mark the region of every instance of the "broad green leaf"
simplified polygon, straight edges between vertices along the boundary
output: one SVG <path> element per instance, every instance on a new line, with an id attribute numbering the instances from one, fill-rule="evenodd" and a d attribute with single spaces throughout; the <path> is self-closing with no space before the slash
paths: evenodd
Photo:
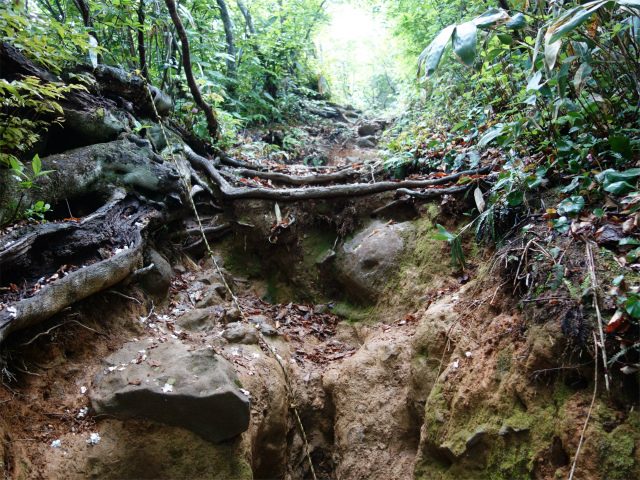
<path id="1" fill-rule="evenodd" d="M 541 86 L 540 82 L 542 78 L 542 72 L 538 70 L 532 77 L 528 79 L 527 90 L 526 88 L 527 91 L 532 90 L 538 91 L 541 87 L 543 84 Z"/>
<path id="2" fill-rule="evenodd" d="M 447 44 L 453 33 L 456 27 L 455 25 L 450 25 L 440 32 L 438 35 L 423 52 L 422 57 L 424 56 L 423 61 L 426 80 L 428 81 L 431 76 L 435 73 Z M 421 66 L 419 64 L 419 72 Z"/>
<path id="3" fill-rule="evenodd" d="M 629 137 L 619 136 L 609 136 L 609 142 L 613 151 L 620 154 L 624 158 L 627 160 L 633 160 L 633 152 L 631 146 Z"/>
<path id="4" fill-rule="evenodd" d="M 493 140 L 503 134 L 501 126 L 500 127 L 496 126 L 497 127 L 487 132 L 480 140 L 478 144 L 481 147 L 486 145 Z"/>
<path id="5" fill-rule="evenodd" d="M 40 172 L 41 168 L 41 162 L 40 158 L 38 154 L 36 154 L 33 159 L 32 162 L 32 166 L 33 170 L 36 175 Z"/>
<path id="6" fill-rule="evenodd" d="M 513 15 L 511 21 L 507 22 L 504 26 L 510 29 L 522 29 L 526 27 L 527 26 L 527 22 L 525 16 L 521 13 L 515 13 L 517 14 Z"/>
<path id="7" fill-rule="evenodd" d="M 447 241 L 451 240 L 446 236 L 441 234 L 435 234 L 430 236 L 431 240 L 432 239 L 443 241 Z"/>
<path id="8" fill-rule="evenodd" d="M 460 122 L 459 122 L 451 129 L 451 133 L 455 132 L 460 129 L 466 126 L 468 122 L 462 121 Z"/>
<path id="9" fill-rule="evenodd" d="M 548 38 L 545 38 L 545 45 L 544 58 L 547 68 L 551 70 L 555 64 L 557 57 L 561 47 L 561 42 L 557 41 L 553 43 L 548 42 Z"/>
<path id="10" fill-rule="evenodd" d="M 524 192 L 521 190 L 517 190 L 519 191 L 514 191 L 510 193 L 506 196 L 506 198 L 508 202 L 511 206 L 515 206 L 519 205 L 523 202 L 524 196 Z"/>
<path id="11" fill-rule="evenodd" d="M 629 263 L 635 262 L 639 257 L 637 249 L 636 250 L 632 250 L 627 253 L 625 257 L 626 261 Z"/>
<path id="12" fill-rule="evenodd" d="M 617 277 L 612 281 L 613 286 L 619 286 L 622 282 L 624 279 L 624 275 L 621 275 Z"/>
<path id="13" fill-rule="evenodd" d="M 634 187 L 628 183 L 624 181 L 617 182 L 611 183 L 604 187 L 604 190 L 610 193 L 616 194 L 620 194 L 627 193 L 635 189 Z"/>
<path id="14" fill-rule="evenodd" d="M 590 8 L 584 8 L 585 6 L 574 14 L 566 19 L 567 21 L 562 20 L 552 25 L 547 33 L 550 37 L 549 44 L 552 44 L 568 33 L 584 23 L 602 6 L 608 2 L 606 0 L 597 2 Z"/>
<path id="15" fill-rule="evenodd" d="M 595 209 L 593 212 L 593 214 L 597 217 L 602 218 L 604 215 L 604 210 L 600 209 Z"/>
<path id="16" fill-rule="evenodd" d="M 622 238 L 619 242 L 619 245 L 640 245 L 640 241 L 634 238 L 628 237 L 623 239 Z"/>
<path id="17" fill-rule="evenodd" d="M 627 300 L 625 304 L 626 310 L 628 314 L 632 317 L 636 319 L 640 318 L 640 302 L 637 296 L 630 296 Z"/>
<path id="18" fill-rule="evenodd" d="M 441 234 L 448 238 L 446 239 L 450 241 L 455 240 L 456 236 L 448 232 L 442 225 L 438 224 L 437 223 L 437 227 Z"/>
<path id="19" fill-rule="evenodd" d="M 505 52 L 507 52 L 507 50 L 503 48 L 496 48 L 491 50 L 487 53 L 486 60 L 490 62 L 491 61 L 493 60 L 498 56 Z"/>
<path id="20" fill-rule="evenodd" d="M 511 45 L 513 42 L 514 41 L 512 36 L 505 34 L 498 34 L 497 36 L 501 43 L 507 45 Z"/>
<path id="21" fill-rule="evenodd" d="M 507 23 L 512 20 L 512 19 L 507 12 L 501 9 L 495 8 L 491 8 L 481 15 L 475 19 L 473 21 L 478 28 L 485 29 L 490 28 Z"/>
<path id="22" fill-rule="evenodd" d="M 458 59 L 468 67 L 472 67 L 475 61 L 477 42 L 477 26 L 472 21 L 457 25 L 453 33 L 452 42 L 454 53 Z"/>
<path id="23" fill-rule="evenodd" d="M 560 203 L 557 210 L 560 215 L 574 216 L 580 213 L 584 207 L 585 201 L 583 197 L 579 196 L 571 196 Z"/>
<path id="24" fill-rule="evenodd" d="M 582 63 L 578 69 L 574 78 L 574 87 L 579 97 L 583 89 L 590 77 L 592 70 L 591 66 L 587 63 Z"/>

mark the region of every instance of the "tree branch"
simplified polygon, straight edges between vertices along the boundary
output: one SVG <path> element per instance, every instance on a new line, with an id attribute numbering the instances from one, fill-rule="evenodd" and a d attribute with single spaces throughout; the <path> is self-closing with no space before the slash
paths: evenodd
<path id="1" fill-rule="evenodd" d="M 187 82 L 195 102 L 204 112 L 207 120 L 209 135 L 216 141 L 218 133 L 218 122 L 214 113 L 211 107 L 202 97 L 193 75 L 188 39 L 183 25 L 176 9 L 176 5 L 174 0 L 164 0 L 182 44 L 182 56 Z"/>

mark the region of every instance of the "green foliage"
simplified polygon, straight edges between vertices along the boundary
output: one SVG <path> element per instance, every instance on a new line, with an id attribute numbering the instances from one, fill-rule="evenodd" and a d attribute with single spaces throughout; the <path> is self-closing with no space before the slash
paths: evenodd
<path id="1" fill-rule="evenodd" d="M 8 166 L 13 164 L 23 153 L 28 152 L 38 140 L 40 132 L 45 131 L 52 124 L 61 122 L 63 118 L 54 116 L 63 113 L 61 106 L 57 102 L 64 93 L 76 88 L 84 88 L 76 85 L 71 86 L 59 83 L 42 83 L 38 78 L 29 76 L 23 79 L 10 82 L 0 78 L 0 165 Z"/>
<path id="2" fill-rule="evenodd" d="M 449 233 L 442 225 L 438 224 L 437 227 L 440 232 L 441 233 L 430 236 L 432 239 L 444 241 L 448 241 L 451 245 L 452 253 L 452 257 L 455 265 L 459 265 L 461 269 L 466 269 L 466 263 L 462 247 L 461 239 L 462 231 L 456 235 Z"/>
<path id="3" fill-rule="evenodd" d="M 88 33 L 72 24 L 50 19 L 41 9 L 32 9 L 27 12 L 23 2 L 16 2 L 16 8 L 3 8 L 0 14 L 0 33 L 3 41 L 7 42 L 20 50 L 30 59 L 57 74 L 67 65 L 78 63 L 79 55 L 89 55 L 90 51 L 104 51 L 91 43 Z"/>

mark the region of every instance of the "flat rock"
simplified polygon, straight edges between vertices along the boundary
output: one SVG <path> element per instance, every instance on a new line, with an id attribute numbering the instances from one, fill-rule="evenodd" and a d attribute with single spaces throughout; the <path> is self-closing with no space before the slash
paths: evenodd
<path id="1" fill-rule="evenodd" d="M 330 310 L 328 305 L 324 304 L 319 304 L 321 305 L 316 305 L 314 308 L 314 314 L 321 315 L 330 313 Z"/>
<path id="2" fill-rule="evenodd" d="M 277 330 L 272 326 L 267 324 L 263 324 L 260 328 L 260 330 L 263 335 L 270 336 L 277 336 L 278 334 Z"/>
<path id="3" fill-rule="evenodd" d="M 219 293 L 219 289 L 214 288 L 216 287 L 211 286 L 206 288 L 205 292 L 202 297 L 203 298 L 196 303 L 196 308 L 205 308 L 217 305 L 222 305 L 226 303 L 224 296 Z M 223 293 L 225 288 L 220 284 L 216 284 L 223 287 Z"/>
<path id="4" fill-rule="evenodd" d="M 229 324 L 240 321 L 242 317 L 240 312 L 236 307 L 232 307 L 225 310 L 222 315 L 221 319 L 223 324 Z"/>
<path id="5" fill-rule="evenodd" d="M 256 325 L 267 324 L 268 324 L 269 320 L 268 316 L 262 315 L 253 315 L 248 317 L 248 321 Z"/>
<path id="6" fill-rule="evenodd" d="M 195 279 L 198 281 L 208 285 L 215 285 L 219 284 L 224 285 L 225 281 L 229 287 L 233 290 L 234 283 L 233 282 L 233 277 L 225 268 L 220 268 L 224 281 L 223 280 L 218 273 L 216 269 L 204 272 Z"/>
<path id="7" fill-rule="evenodd" d="M 197 308 L 187 312 L 181 316 L 176 318 L 176 324 L 182 328 L 194 332 L 201 332 L 210 330 L 215 324 L 213 317 L 210 311 L 202 308 Z"/>
<path id="8" fill-rule="evenodd" d="M 105 360 L 105 370 L 96 375 L 90 393 L 91 404 L 96 413 L 110 415 L 119 419 L 132 418 L 142 418 L 189 429 L 209 441 L 218 442 L 235 437 L 248 429 L 250 418 L 250 400 L 236 386 L 237 377 L 231 363 L 208 348 L 190 351 L 188 346 L 176 341 L 170 341 L 152 349 L 145 349 L 142 343 L 128 343 Z"/>
<path id="9" fill-rule="evenodd" d="M 258 335 L 254 327 L 238 322 L 228 324 L 224 331 L 222 333 L 222 337 L 229 341 L 230 343 L 249 344 L 257 344 L 259 339 Z"/>

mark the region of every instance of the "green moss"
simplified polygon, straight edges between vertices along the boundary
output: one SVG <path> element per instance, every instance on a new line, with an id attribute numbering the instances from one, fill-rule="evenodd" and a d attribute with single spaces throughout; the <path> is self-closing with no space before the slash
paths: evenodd
<path id="1" fill-rule="evenodd" d="M 352 323 L 366 321 L 370 320 L 374 307 L 357 307 L 345 301 L 341 302 L 338 302 L 332 310 L 332 312 L 350 324 Z"/>
<path id="2" fill-rule="evenodd" d="M 599 454 L 602 467 L 603 478 L 614 480 L 619 480 L 638 477 L 639 469 L 636 447 L 639 431 L 623 424 L 609 433 L 601 432 L 596 444 L 596 449 Z"/>

